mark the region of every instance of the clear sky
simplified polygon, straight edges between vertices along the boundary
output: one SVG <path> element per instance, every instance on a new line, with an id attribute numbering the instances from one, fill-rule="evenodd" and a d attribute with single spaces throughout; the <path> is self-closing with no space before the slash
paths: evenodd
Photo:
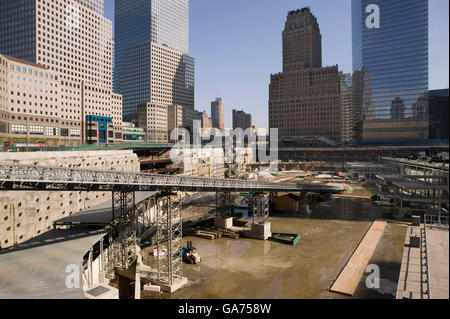
<path id="1" fill-rule="evenodd" d="M 237 108 L 253 114 L 253 123 L 259 127 L 268 127 L 268 88 L 271 73 L 282 72 L 282 42 L 281 35 L 288 11 L 308 6 L 318 20 L 322 35 L 323 66 L 338 65 L 339 69 L 347 73 L 351 72 L 352 53 L 351 46 L 351 0 L 346 0 L 190 0 L 190 55 L 195 58 L 195 80 L 196 84 L 195 105 L 197 110 L 210 112 L 210 102 L 219 96 L 224 99 L 226 111 L 226 127 L 232 127 L 232 109 Z M 430 35 L 429 40 L 430 79 L 429 84 L 430 89 L 449 88 L 449 0 L 429 0 Z M 105 0 L 105 16 L 114 21 L 114 0 Z"/>

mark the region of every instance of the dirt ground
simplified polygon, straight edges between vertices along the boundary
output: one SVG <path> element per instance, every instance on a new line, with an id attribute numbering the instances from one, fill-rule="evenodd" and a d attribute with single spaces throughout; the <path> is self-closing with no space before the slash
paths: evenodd
<path id="1" fill-rule="evenodd" d="M 212 241 L 191 237 L 184 237 L 184 243 L 190 239 L 198 250 L 203 262 L 198 265 L 184 265 L 184 274 L 189 280 L 189 284 L 172 295 L 143 292 L 141 298 L 167 298 L 174 299 L 219 298 L 274 299 L 280 298 L 295 299 L 330 298 L 346 298 L 344 296 L 328 292 L 327 289 L 347 261 L 372 222 L 380 213 L 380 208 L 373 206 L 370 200 L 352 199 L 337 199 L 326 203 L 314 203 L 311 207 L 312 213 L 308 216 L 302 214 L 290 217 L 271 217 L 272 232 L 293 233 L 301 235 L 301 240 L 294 246 L 268 241 L 241 239 L 236 240 L 224 238 Z M 368 290 L 364 284 L 366 278 L 362 278 L 357 294 L 354 298 L 393 298 L 392 291 L 398 277 L 406 228 L 400 225 L 390 223 L 370 263 L 380 265 L 382 284 L 379 291 Z"/>

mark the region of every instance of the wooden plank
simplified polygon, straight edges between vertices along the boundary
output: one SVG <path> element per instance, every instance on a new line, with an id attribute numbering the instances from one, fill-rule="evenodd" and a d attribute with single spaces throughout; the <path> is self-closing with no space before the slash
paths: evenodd
<path id="1" fill-rule="evenodd" d="M 383 235 L 387 222 L 383 221 L 375 221 L 359 245 L 349 261 L 339 276 L 330 289 L 331 291 L 348 295 L 353 296 L 365 271 L 370 260 L 371 259 L 379 241 Z"/>

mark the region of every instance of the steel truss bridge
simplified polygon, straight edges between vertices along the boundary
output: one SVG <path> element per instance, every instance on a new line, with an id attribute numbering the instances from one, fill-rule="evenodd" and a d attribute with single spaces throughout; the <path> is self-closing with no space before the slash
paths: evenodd
<path id="1" fill-rule="evenodd" d="M 172 285 L 183 278 L 182 245 L 182 220 L 181 215 L 182 203 L 177 195 L 176 191 L 203 192 L 216 192 L 216 217 L 222 218 L 227 214 L 222 207 L 230 207 L 230 193 L 235 192 L 254 193 L 255 223 L 264 223 L 268 216 L 268 193 L 270 198 L 274 192 L 298 192 L 304 194 L 310 192 L 330 194 L 342 192 L 344 188 L 340 186 L 333 186 L 246 181 L 226 179 L 213 179 L 192 177 L 120 172 L 26 165 L 0 163 L 0 191 L 112 191 L 112 218 L 109 226 L 108 243 L 108 258 L 105 266 L 108 273 L 114 273 L 114 269 L 127 270 L 136 260 L 136 227 L 138 214 L 135 195 L 136 191 L 158 191 L 152 199 L 157 208 L 157 278 L 158 282 L 167 285 Z"/>
<path id="2" fill-rule="evenodd" d="M 341 186 L 333 186 L 302 184 L 249 181 L 226 179 L 214 179 L 193 177 L 121 172 L 51 167 L 11 164 L 0 164 L 0 190 L 17 191 L 21 190 L 26 191 L 112 191 L 116 192 L 155 191 L 223 192 L 306 192 L 329 193 L 338 193 L 344 190 Z"/>

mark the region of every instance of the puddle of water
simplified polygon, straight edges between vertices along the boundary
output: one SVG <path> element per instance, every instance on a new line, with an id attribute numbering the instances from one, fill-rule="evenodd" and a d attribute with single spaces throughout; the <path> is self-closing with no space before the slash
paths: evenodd
<path id="1" fill-rule="evenodd" d="M 338 199 L 325 203 L 312 203 L 310 217 L 303 213 L 288 217 L 270 217 L 272 232 L 300 234 L 301 240 L 294 246 L 273 242 L 241 238 L 237 240 L 222 238 L 212 241 L 187 236 L 184 241 L 191 240 L 202 258 L 200 265 L 184 265 L 184 274 L 191 281 L 190 285 L 171 295 L 162 295 L 161 298 L 181 298 L 185 299 L 206 298 L 250 298 L 254 299 L 275 298 L 300 299 L 305 298 L 340 298 L 333 294 L 324 295 L 324 293 L 353 251 L 379 212 L 379 208 L 372 205 L 370 200 Z M 391 294 L 395 283 L 386 280 L 380 288 L 380 293 Z M 249 218 L 247 210 L 238 210 L 243 213 L 243 218 Z"/>

